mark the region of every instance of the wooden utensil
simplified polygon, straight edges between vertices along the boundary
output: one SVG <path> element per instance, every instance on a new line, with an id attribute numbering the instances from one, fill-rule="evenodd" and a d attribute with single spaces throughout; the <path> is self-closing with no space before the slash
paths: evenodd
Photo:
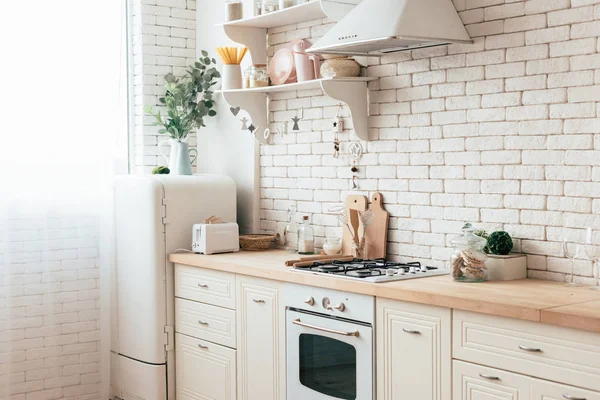
<path id="1" fill-rule="evenodd" d="M 327 261 L 339 260 L 342 258 L 353 257 L 350 255 L 316 255 L 314 256 L 303 257 L 299 259 L 289 260 L 288 259 L 285 263 L 286 266 L 292 266 L 297 263 L 309 261 L 313 262 L 320 261 L 318 262 Z"/>
<path id="2" fill-rule="evenodd" d="M 294 267 L 310 266 L 315 262 L 320 261 L 322 260 L 313 260 L 311 261 L 305 261 L 294 263 L 293 266 Z M 352 256 L 347 256 L 345 257 L 341 257 L 335 258 L 335 260 L 344 261 L 350 261 L 354 259 L 354 257 Z M 332 260 L 323 260 L 326 261 L 334 261 Z"/>
<path id="3" fill-rule="evenodd" d="M 372 196 L 370 207 L 374 215 L 373 221 L 366 228 L 366 239 L 367 255 L 369 259 L 382 258 L 386 258 L 388 227 L 389 213 L 383 207 L 383 197 L 380 192 L 376 192 Z"/>
<path id="4" fill-rule="evenodd" d="M 346 199 L 345 204 L 349 219 L 349 224 L 359 241 L 361 239 L 360 235 L 362 232 L 362 228 L 360 224 L 359 211 L 363 212 L 367 209 L 368 201 L 367 197 L 362 195 L 349 195 Z M 347 228 L 344 227 L 342 241 L 342 254 L 353 254 L 352 247 L 352 233 L 349 232 Z"/>

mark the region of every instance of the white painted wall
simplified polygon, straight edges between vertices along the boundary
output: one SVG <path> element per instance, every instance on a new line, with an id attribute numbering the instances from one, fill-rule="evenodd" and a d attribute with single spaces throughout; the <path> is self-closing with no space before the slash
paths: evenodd
<path id="1" fill-rule="evenodd" d="M 217 117 L 209 119 L 206 128 L 201 129 L 197 135 L 197 143 L 199 156 L 197 163 L 197 173 L 221 173 L 230 176 L 236 183 L 238 190 L 238 222 L 240 226 L 240 231 L 246 233 L 256 232 L 260 229 L 259 196 L 260 179 L 259 168 L 259 147 L 253 136 L 246 131 L 242 132 L 239 119 L 248 115 L 242 111 L 235 118 L 229 110 L 229 106 L 221 96 L 217 94 Z M 216 46 L 232 46 L 237 45 L 227 38 L 222 29 L 216 28 L 215 24 L 223 21 L 225 12 L 224 3 L 219 1 L 202 2 L 197 11 L 196 33 L 197 55 L 202 50 L 208 51 L 212 57 L 216 58 L 221 69 L 220 61 L 216 51 Z M 250 57 L 246 57 L 245 63 L 241 68 L 250 63 Z M 251 8 L 246 7 L 245 12 L 249 13 Z"/>

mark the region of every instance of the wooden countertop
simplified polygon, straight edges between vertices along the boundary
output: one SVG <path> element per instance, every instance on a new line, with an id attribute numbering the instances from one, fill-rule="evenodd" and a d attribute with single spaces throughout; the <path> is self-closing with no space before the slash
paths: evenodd
<path id="1" fill-rule="evenodd" d="M 244 252 L 213 255 L 204 255 L 179 253 L 168 256 L 171 262 L 275 280 L 358 293 L 399 300 L 445 307 L 488 314 L 565 326 L 580 329 L 600 332 L 600 291 L 591 290 L 587 287 L 567 287 L 563 283 L 530 279 L 511 281 L 496 281 L 472 284 L 454 282 L 449 275 L 384 283 L 372 283 L 299 272 L 285 266 L 284 262 L 295 257 L 281 250 L 272 250 L 264 252 Z"/>

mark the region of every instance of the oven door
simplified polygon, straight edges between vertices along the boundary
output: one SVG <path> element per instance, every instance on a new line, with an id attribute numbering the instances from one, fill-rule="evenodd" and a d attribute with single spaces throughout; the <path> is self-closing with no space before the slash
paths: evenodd
<path id="1" fill-rule="evenodd" d="M 286 310 L 287 349 L 287 400 L 320 400 L 324 399 L 365 400 L 373 400 L 373 343 L 371 326 L 335 319 L 322 315 L 317 315 L 290 309 Z"/>

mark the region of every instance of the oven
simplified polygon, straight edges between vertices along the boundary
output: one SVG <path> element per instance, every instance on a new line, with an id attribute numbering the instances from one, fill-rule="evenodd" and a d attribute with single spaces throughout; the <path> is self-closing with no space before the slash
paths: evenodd
<path id="1" fill-rule="evenodd" d="M 365 322 L 344 318 L 344 311 L 357 313 L 361 307 L 354 309 L 353 305 L 360 302 L 353 301 L 344 295 L 345 302 L 333 302 L 325 295 L 319 303 L 312 297 L 303 299 L 304 307 L 298 308 L 287 306 L 286 314 L 287 400 L 319 400 L 332 399 L 355 400 L 374 400 L 374 375 L 373 330 L 372 320 Z M 317 312 L 305 308 L 321 309 L 325 312 Z M 368 309 L 371 303 L 362 308 Z M 317 288 L 310 288 L 313 292 Z M 328 291 L 331 297 L 332 291 Z M 312 303 L 310 307 L 305 306 Z"/>

